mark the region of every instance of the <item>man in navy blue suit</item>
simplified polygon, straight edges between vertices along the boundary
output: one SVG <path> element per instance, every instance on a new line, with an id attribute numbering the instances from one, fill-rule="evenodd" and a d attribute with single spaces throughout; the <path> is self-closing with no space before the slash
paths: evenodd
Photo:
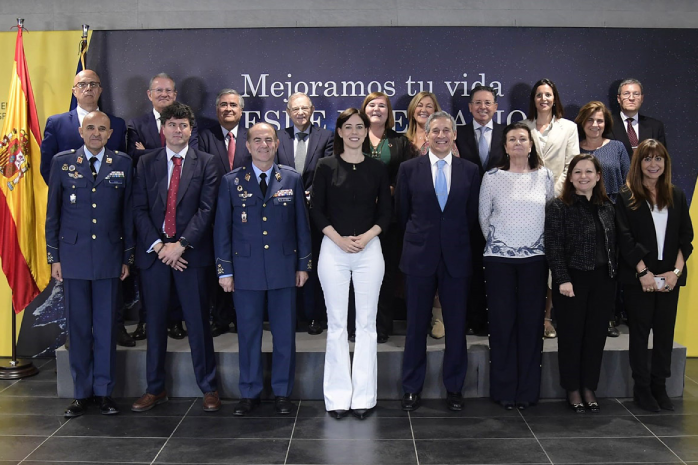
<path id="1" fill-rule="evenodd" d="M 188 146 L 195 115 L 187 105 L 176 102 L 162 110 L 161 119 L 166 140 L 166 147 L 142 156 L 138 163 L 133 203 L 137 234 L 136 263 L 141 271 L 144 298 L 148 309 L 147 318 L 148 335 L 147 344 L 147 389 L 145 394 L 131 406 L 133 411 L 142 412 L 168 400 L 165 383 L 165 361 L 167 349 L 167 317 L 171 293 L 176 293 L 181 303 L 184 317 L 189 333 L 189 340 L 196 381 L 204 396 L 203 407 L 205 411 L 218 411 L 220 404 L 216 382 L 216 369 L 212 339 L 208 322 L 208 300 L 206 294 L 206 273 L 213 264 L 212 226 L 218 186 L 220 177 L 213 156 Z"/>
<path id="2" fill-rule="evenodd" d="M 69 356 L 75 399 L 64 413 L 67 418 L 83 415 L 93 396 L 98 400 L 101 413 L 106 415 L 120 413 L 111 396 L 115 381 L 116 329 L 115 322 L 119 281 L 126 278 L 134 258 L 134 241 L 131 203 L 132 181 L 132 160 L 124 153 L 114 152 L 104 147 L 112 132 L 108 116 L 100 111 L 87 113 L 78 131 L 85 143 L 81 147 L 57 154 L 52 161 L 45 228 L 48 261 L 54 278 L 63 283 L 68 326 L 72 341 Z"/>
<path id="3" fill-rule="evenodd" d="M 201 150 L 214 155 L 220 172 L 224 174 L 249 162 L 251 156 L 246 146 L 247 130 L 239 124 L 243 113 L 244 105 L 244 100 L 235 89 L 221 89 L 216 98 L 216 112 L 219 125 L 203 130 L 200 135 Z M 232 324 L 232 331 L 236 333 L 236 317 L 232 299 L 221 288 L 218 284 L 217 274 L 213 271 L 212 278 L 211 302 L 212 315 L 211 330 L 213 337 L 229 332 Z"/>
<path id="4" fill-rule="evenodd" d="M 98 103 L 102 90 L 100 78 L 93 70 L 83 70 L 75 76 L 72 91 L 77 101 L 77 107 L 71 111 L 51 116 L 47 120 L 44 132 L 44 136 L 41 146 L 41 161 L 40 170 L 43 178 L 48 185 L 52 158 L 58 153 L 73 149 L 77 149 L 83 145 L 83 141 L 78 130 L 82 123 L 84 117 L 90 112 L 99 110 Z M 123 119 L 107 114 L 112 132 L 106 145 L 109 150 L 126 151 L 126 126 Z"/>
<path id="5" fill-rule="evenodd" d="M 425 128 L 429 145 L 428 155 L 406 161 L 400 165 L 396 190 L 396 205 L 399 221 L 405 232 L 400 268 L 406 276 L 405 293 L 407 308 L 407 330 L 403 363 L 403 410 L 412 411 L 418 409 L 426 371 L 426 341 L 432 310 L 433 299 L 437 290 L 441 302 L 444 321 L 447 332 L 443 365 L 443 381 L 447 391 L 447 407 L 457 412 L 463 408 L 462 391 L 467 368 L 466 321 L 467 298 L 472 272 L 472 254 L 481 252 L 471 250 L 472 236 L 479 233 L 478 210 L 480 178 L 476 164 L 452 155 L 451 148 L 456 137 L 456 122 L 447 112 L 436 112 L 429 117 Z"/>
<path id="6" fill-rule="evenodd" d="M 295 170 L 273 163 L 278 141 L 273 127 L 266 123 L 256 123 L 248 132 L 247 146 L 251 154 L 251 161 L 225 175 L 219 190 L 214 236 L 217 270 L 221 287 L 227 292 L 232 292 L 238 318 L 240 373 L 239 384 L 241 398 L 234 408 L 234 415 L 246 415 L 259 403 L 263 385 L 263 368 L 261 348 L 265 305 L 266 300 L 274 346 L 271 373 L 271 386 L 275 396 L 275 408 L 278 414 L 289 414 L 294 407 L 289 398 L 293 389 L 295 370 L 296 288 L 304 285 L 312 268 L 310 234 L 302 179 Z"/>
<path id="7" fill-rule="evenodd" d="M 305 94 L 299 92 L 290 96 L 286 111 L 294 125 L 282 130 L 278 130 L 277 135 L 279 142 L 276 163 L 293 167 L 302 175 L 306 198 L 309 198 L 318 159 L 333 155 L 333 132 L 312 123 L 312 118 L 315 109 L 309 97 Z M 322 334 L 323 324 L 326 320 L 326 311 L 322 289 L 315 269 L 309 273 L 308 282 L 298 294 L 299 303 L 304 310 L 304 315 L 308 322 L 308 333 L 312 335 Z M 319 256 L 321 241 L 324 234 L 311 224 L 311 231 L 313 258 L 316 263 Z"/>

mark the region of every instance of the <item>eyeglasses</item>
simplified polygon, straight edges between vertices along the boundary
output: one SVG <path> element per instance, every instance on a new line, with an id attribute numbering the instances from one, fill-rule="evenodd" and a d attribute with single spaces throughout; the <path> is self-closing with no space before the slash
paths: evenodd
<path id="1" fill-rule="evenodd" d="M 494 105 L 496 103 L 492 101 L 478 101 L 480 100 L 472 102 L 472 104 L 475 106 L 484 106 L 488 108 Z"/>
<path id="2" fill-rule="evenodd" d="M 632 92 L 626 91 L 620 94 L 623 99 L 627 99 L 631 97 L 638 98 L 642 96 L 641 92 Z"/>
<path id="3" fill-rule="evenodd" d="M 155 88 L 157 89 L 150 89 L 150 92 L 157 94 L 165 94 L 167 95 L 174 94 L 176 91 L 172 89 L 166 88 L 168 89 L 159 88 Z"/>
<path id="4" fill-rule="evenodd" d="M 92 89 L 102 86 L 99 82 L 90 81 L 92 82 L 79 82 L 74 85 L 74 87 L 76 87 L 80 89 L 84 89 L 88 87 Z"/>
<path id="5" fill-rule="evenodd" d="M 289 109 L 292 113 L 307 112 L 312 108 L 307 106 L 306 106 L 303 106 L 299 107 L 294 107 Z"/>

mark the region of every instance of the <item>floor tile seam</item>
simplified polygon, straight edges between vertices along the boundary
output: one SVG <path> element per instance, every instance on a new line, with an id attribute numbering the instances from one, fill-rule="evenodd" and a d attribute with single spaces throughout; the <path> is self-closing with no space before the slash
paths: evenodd
<path id="1" fill-rule="evenodd" d="M 22 380 L 16 380 L 10 384 L 8 384 L 5 388 L 1 389 L 0 390 L 0 394 L 6 390 L 20 382 Z"/>
<path id="2" fill-rule="evenodd" d="M 643 422 L 641 418 L 644 415 L 636 415 L 632 413 L 629 409 L 616 398 L 617 403 L 618 402 L 631 413 L 636 420 L 651 433 L 653 437 L 657 439 L 660 443 L 676 457 L 682 464 L 686 463 L 680 456 L 663 441 Z M 651 416 L 651 418 L 657 418 L 657 416 Z"/>
<path id="3" fill-rule="evenodd" d="M 302 403 L 302 399 L 298 400 L 298 405 L 296 411 L 295 417 L 294 418 L 292 430 L 290 435 L 287 449 L 284 460 L 284 465 L 287 464 L 294 433 L 298 419 L 299 413 L 301 409 Z"/>
<path id="4" fill-rule="evenodd" d="M 56 359 L 54 358 L 49 358 L 47 359 L 46 359 L 45 363 L 41 364 L 38 368 L 40 370 L 47 365 L 53 362 L 55 362 Z"/>
<path id="5" fill-rule="evenodd" d="M 694 380 L 694 379 L 686 375 L 685 374 L 685 379 L 687 379 L 692 382 L 696 384 L 698 384 L 698 380 Z"/>
<path id="6" fill-rule="evenodd" d="M 60 399 L 60 398 L 56 396 L 37 395 L 33 395 L 25 394 L 27 395 L 8 394 L 4 394 L 0 391 L 0 399 L 3 398 L 20 398 L 41 399 Z"/>
<path id="7" fill-rule="evenodd" d="M 523 413 L 520 409 L 518 412 L 520 416 L 521 417 L 536 441 L 538 445 L 545 455 L 548 460 L 550 465 L 554 464 L 553 463 L 553 462 L 547 451 L 543 446 L 540 441 L 540 440 L 530 426 Z"/>
<path id="8" fill-rule="evenodd" d="M 68 435 L 56 435 L 55 438 L 78 438 L 101 439 L 119 439 L 136 440 L 140 439 L 151 440 L 155 439 L 159 440 L 166 439 L 170 436 L 132 436 L 96 435 L 79 435 L 72 434 Z M 200 439 L 198 438 L 187 438 L 190 439 Z"/>
<path id="9" fill-rule="evenodd" d="M 22 464 L 23 463 L 35 452 L 41 447 L 57 433 L 61 429 L 71 421 L 69 420 L 60 425 L 58 428 L 35 448 L 26 456 L 22 460 L 18 462 L 18 465 Z"/>
<path id="10" fill-rule="evenodd" d="M 408 423 L 409 421 L 410 430 L 412 437 L 412 442 L 415 455 L 416 463 L 418 465 L 420 465 L 419 454 L 417 448 L 416 441 L 414 433 L 414 429 L 412 423 L 412 412 L 408 411 L 407 413 Z"/>
<path id="11" fill-rule="evenodd" d="M 169 436 L 165 441 L 153 459 L 150 463 L 150 465 L 154 465 L 157 459 L 169 442 L 169 441 L 174 435 L 177 430 L 193 407 L 197 399 L 193 399 L 189 407 L 173 430 Z"/>

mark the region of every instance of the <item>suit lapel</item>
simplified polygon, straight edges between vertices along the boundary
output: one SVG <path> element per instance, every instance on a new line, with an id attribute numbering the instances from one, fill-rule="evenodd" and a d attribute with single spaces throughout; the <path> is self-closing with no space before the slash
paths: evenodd
<path id="1" fill-rule="evenodd" d="M 215 139 L 215 146 L 216 150 L 214 155 L 218 157 L 222 164 L 226 169 L 226 173 L 230 171 L 230 164 L 228 159 L 227 150 L 225 143 L 224 137 L 220 125 L 216 125 L 212 130 L 212 133 Z"/>
<path id="2" fill-rule="evenodd" d="M 154 177 L 158 183 L 158 191 L 163 205 L 166 209 L 167 202 L 168 182 L 168 165 L 166 149 L 161 149 L 158 156 L 157 156 L 153 167 L 154 173 Z"/>
<path id="3" fill-rule="evenodd" d="M 484 168 L 481 161 L 479 151 L 479 147 L 475 133 L 475 129 L 473 125 L 467 125 L 465 135 L 466 139 L 466 143 L 470 146 L 471 152 L 474 156 L 472 161 L 477 164 L 482 171 Z"/>
<path id="4" fill-rule="evenodd" d="M 162 147 L 160 135 L 157 128 L 157 124 L 154 113 L 152 111 L 148 113 L 146 126 L 149 133 L 149 137 L 154 141 L 154 147 Z"/>
<path id="5" fill-rule="evenodd" d="M 308 144 L 307 145 L 306 156 L 303 172 L 309 166 L 311 166 L 311 160 L 317 155 L 316 150 L 317 146 L 319 142 L 319 131 L 316 131 L 314 125 L 311 125 L 309 128 Z"/>
<path id="6" fill-rule="evenodd" d="M 274 165 L 271 172 L 268 182 L 268 186 L 266 195 L 264 200 L 266 202 L 280 189 L 281 185 L 281 181 L 282 177 L 277 165 Z M 261 194 L 261 188 L 260 191 Z"/>
<path id="7" fill-rule="evenodd" d="M 651 125 L 649 125 L 647 119 L 642 115 L 638 114 L 638 125 L 639 129 L 638 140 L 643 141 L 652 138 L 654 138 L 653 129 Z"/>
<path id="8" fill-rule="evenodd" d="M 428 153 L 427 154 L 419 158 L 420 162 L 419 164 L 420 168 L 419 177 L 427 184 L 430 198 L 432 203 L 435 204 L 436 208 L 440 210 L 440 207 L 436 193 L 432 173 L 431 165 Z"/>
<path id="9" fill-rule="evenodd" d="M 500 161 L 499 157 L 494 154 L 501 154 L 502 138 L 503 130 L 495 123 L 493 126 L 492 136 L 491 140 L 489 156 L 487 163 L 487 167 L 482 167 L 487 171 L 497 165 Z"/>
<path id="10" fill-rule="evenodd" d="M 113 156 L 112 152 L 105 149 L 105 153 L 103 157 L 100 169 L 94 183 L 95 186 L 101 183 L 112 171 Z M 107 159 L 108 160 L 112 161 L 112 163 L 108 163 Z"/>
<path id="11" fill-rule="evenodd" d="M 287 128 L 280 132 L 280 150 L 278 150 L 278 163 L 289 166 L 293 166 L 294 164 L 293 136 L 294 129 L 293 125 L 289 128 Z"/>
<path id="12" fill-rule="evenodd" d="M 613 131 L 614 135 L 616 136 L 617 140 L 621 141 L 626 147 L 631 145 L 627 133 L 627 128 L 624 123 L 620 115 L 614 115 L 614 123 L 616 126 Z"/>
<path id="13" fill-rule="evenodd" d="M 90 183 L 94 183 L 92 173 L 90 168 L 89 159 L 91 155 L 89 153 L 85 153 L 85 149 L 84 145 L 76 151 L 76 171 L 81 175 Z M 77 161 L 82 159 L 81 164 Z"/>
<path id="14" fill-rule="evenodd" d="M 192 178 L 197 169 L 198 157 L 196 153 L 193 149 L 189 148 L 186 156 L 182 170 L 180 182 L 177 194 L 177 199 L 176 204 L 179 205 L 189 186 Z"/>

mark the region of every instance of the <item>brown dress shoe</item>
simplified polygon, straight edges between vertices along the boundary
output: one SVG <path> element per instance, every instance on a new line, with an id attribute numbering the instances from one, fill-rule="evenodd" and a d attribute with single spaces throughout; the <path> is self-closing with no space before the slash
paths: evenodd
<path id="1" fill-rule="evenodd" d="M 203 410 L 207 412 L 213 412 L 218 411 L 221 407 L 221 402 L 217 391 L 205 393 L 203 400 Z"/>
<path id="2" fill-rule="evenodd" d="M 156 395 L 151 394 L 146 392 L 142 397 L 132 404 L 131 410 L 135 412 L 142 412 L 147 411 L 158 405 L 168 401 L 167 392 L 163 390 L 160 394 Z"/>

